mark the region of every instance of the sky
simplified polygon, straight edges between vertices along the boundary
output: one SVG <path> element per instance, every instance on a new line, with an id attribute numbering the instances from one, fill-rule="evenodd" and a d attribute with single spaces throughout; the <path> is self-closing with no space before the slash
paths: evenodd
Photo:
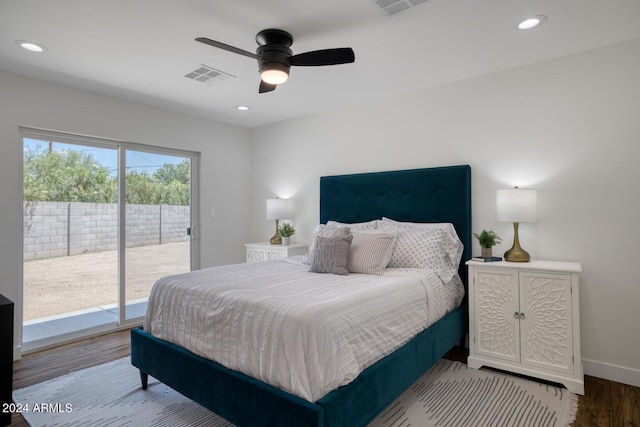
<path id="1" fill-rule="evenodd" d="M 147 171 L 147 173 L 152 174 L 159 168 L 166 164 L 179 164 L 186 158 L 175 156 L 145 152 L 127 150 L 126 161 L 127 171 L 132 170 L 139 172 Z M 52 142 L 52 149 L 55 151 L 74 150 L 90 154 L 97 163 L 105 167 L 110 171 L 112 175 L 116 175 L 117 171 L 117 150 L 113 149 L 89 146 L 85 145 L 78 145 L 56 142 Z M 49 141 L 26 138 L 23 141 L 23 149 L 26 150 L 45 152 L 49 150 Z"/>

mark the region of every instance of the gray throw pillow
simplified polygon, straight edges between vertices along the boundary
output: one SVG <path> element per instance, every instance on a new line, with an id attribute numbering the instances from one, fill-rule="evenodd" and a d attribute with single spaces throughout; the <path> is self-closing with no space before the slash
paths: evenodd
<path id="1" fill-rule="evenodd" d="M 346 276 L 349 272 L 348 267 L 349 251 L 353 237 L 352 233 L 345 235 L 338 235 L 330 237 L 316 236 L 314 240 L 314 246 L 315 246 L 311 260 L 311 266 L 310 271 L 321 273 L 332 273 Z"/>
<path id="2" fill-rule="evenodd" d="M 329 227 L 324 224 L 319 224 L 314 230 L 314 238 L 310 247 L 308 251 L 307 256 L 310 260 L 313 258 L 314 254 L 316 238 L 317 236 L 323 237 L 344 236 L 350 233 L 349 227 Z"/>

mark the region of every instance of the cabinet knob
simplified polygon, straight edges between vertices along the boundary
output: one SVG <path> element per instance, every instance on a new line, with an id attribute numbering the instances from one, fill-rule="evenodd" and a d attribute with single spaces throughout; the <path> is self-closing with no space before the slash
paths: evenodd
<path id="1" fill-rule="evenodd" d="M 517 319 L 521 318 L 520 317 L 520 313 L 516 312 L 514 314 L 514 318 Z"/>
<path id="2" fill-rule="evenodd" d="M 525 319 L 525 314 L 521 312 L 520 315 L 520 319 Z"/>

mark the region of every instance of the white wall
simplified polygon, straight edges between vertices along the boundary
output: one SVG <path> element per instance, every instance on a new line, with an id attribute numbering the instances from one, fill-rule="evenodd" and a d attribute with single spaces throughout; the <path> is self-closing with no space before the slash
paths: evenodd
<path id="1" fill-rule="evenodd" d="M 244 261 L 244 244 L 249 240 L 250 204 L 250 154 L 249 131 L 232 126 L 178 114 L 97 94 L 31 79 L 0 71 L 0 292 L 15 302 L 18 309 L 21 305 L 21 256 L 22 211 L 21 188 L 22 144 L 17 126 L 26 126 L 200 152 L 200 266 L 205 267 Z M 21 313 L 16 309 L 15 343 L 20 343 Z M 216 221 L 209 221 L 209 209 L 216 209 Z"/>
<path id="2" fill-rule="evenodd" d="M 515 186 L 538 188 L 538 223 L 520 225 L 520 241 L 533 258 L 582 262 L 583 271 L 580 291 L 582 352 L 586 373 L 640 385 L 640 280 L 634 265 L 640 233 L 638 223 L 640 202 L 640 39 L 625 43 L 418 92 L 361 107 L 326 113 L 252 130 L 252 240 L 264 240 L 273 234 L 273 224 L 264 218 L 264 200 L 275 195 L 292 198 L 297 208 L 295 242 L 310 242 L 312 229 L 319 219 L 319 177 L 323 175 L 462 164 L 471 164 L 473 180 L 473 230 L 492 229 L 505 239 L 495 252 L 502 253 L 512 245 L 512 224 L 495 222 L 495 190 Z"/>

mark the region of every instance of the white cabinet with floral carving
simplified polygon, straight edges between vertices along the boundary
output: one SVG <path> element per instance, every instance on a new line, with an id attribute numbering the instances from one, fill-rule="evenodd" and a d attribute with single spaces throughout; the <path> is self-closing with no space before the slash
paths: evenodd
<path id="1" fill-rule="evenodd" d="M 251 243 L 245 244 L 246 250 L 246 261 L 249 262 L 264 261 L 273 260 L 286 257 L 298 255 L 304 255 L 307 253 L 308 245 L 302 244 L 278 245 L 274 245 L 267 242 L 261 242 L 259 243 Z"/>
<path id="2" fill-rule="evenodd" d="M 487 366 L 563 384 L 569 391 L 584 395 L 584 380 L 580 349 L 579 296 L 579 275 L 581 268 L 579 263 L 545 261 L 533 261 L 525 263 L 501 262 L 483 262 L 468 261 L 469 275 L 469 340 L 470 354 L 468 358 L 468 366 L 476 369 Z"/>

